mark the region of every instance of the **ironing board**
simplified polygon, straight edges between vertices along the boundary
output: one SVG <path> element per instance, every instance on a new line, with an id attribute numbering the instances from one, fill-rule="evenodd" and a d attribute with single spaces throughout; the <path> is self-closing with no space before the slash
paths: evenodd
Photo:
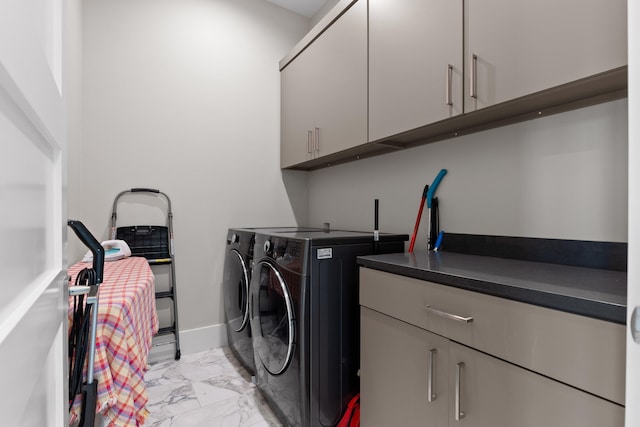
<path id="1" fill-rule="evenodd" d="M 155 301 L 154 276 L 146 259 L 138 256 L 105 263 L 103 282 L 99 288 L 99 295 L 94 377 L 98 384 L 97 411 L 107 420 L 106 426 L 135 427 L 142 425 L 148 413 L 146 406 L 148 399 L 143 376 L 148 367 L 147 357 L 151 348 L 152 338 L 157 332 L 159 327 Z M 71 284 L 75 283 L 75 277 L 84 268 L 91 267 L 90 263 L 79 262 L 70 267 L 68 272 L 71 277 Z M 80 397 L 77 397 L 72 408 L 70 422 L 75 422 L 80 412 Z M 72 302 L 69 311 L 72 316 Z"/>

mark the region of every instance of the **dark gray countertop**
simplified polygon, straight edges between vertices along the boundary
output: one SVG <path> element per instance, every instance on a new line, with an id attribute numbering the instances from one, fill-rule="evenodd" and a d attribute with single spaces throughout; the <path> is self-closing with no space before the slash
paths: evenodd
<path id="1" fill-rule="evenodd" d="M 413 254 L 408 253 L 364 256 L 358 257 L 358 264 L 365 267 L 450 286 L 550 308 L 622 324 L 626 323 L 627 274 L 623 272 L 508 259 L 440 251 L 436 252 Z"/>

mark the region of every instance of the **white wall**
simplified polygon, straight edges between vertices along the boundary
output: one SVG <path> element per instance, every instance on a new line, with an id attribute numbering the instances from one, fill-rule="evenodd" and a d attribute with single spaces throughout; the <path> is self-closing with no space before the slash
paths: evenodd
<path id="1" fill-rule="evenodd" d="M 99 239 L 107 239 L 112 200 L 119 191 L 134 187 L 154 187 L 166 192 L 173 201 L 180 330 L 189 330 L 223 323 L 221 285 L 226 234 L 229 227 L 291 225 L 306 220 L 305 173 L 282 173 L 279 169 L 279 81 L 278 62 L 309 28 L 308 20 L 262 0 L 86 0 L 84 4 L 83 93 L 81 164 L 74 165 L 80 172 L 70 180 L 70 215 L 82 220 Z M 76 245 L 72 249 L 71 261 L 78 259 L 85 249 Z M 118 225 L 127 225 L 122 215 Z M 284 180 L 291 182 L 285 189 Z"/>
<path id="2" fill-rule="evenodd" d="M 623 99 L 578 110 L 444 141 L 312 172 L 309 176 L 309 224 L 317 226 L 329 221 L 333 228 L 372 230 L 374 198 L 380 198 L 380 227 L 382 231 L 412 234 L 423 187 L 432 182 L 441 168 L 449 170 L 436 193 L 440 203 L 441 227 L 446 232 L 548 238 L 625 242 L 627 235 L 627 100 Z M 416 250 L 426 248 L 426 209 Z"/>

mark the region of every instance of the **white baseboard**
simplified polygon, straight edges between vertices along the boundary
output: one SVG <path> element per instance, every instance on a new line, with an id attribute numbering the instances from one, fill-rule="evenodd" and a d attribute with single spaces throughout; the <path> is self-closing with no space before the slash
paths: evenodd
<path id="1" fill-rule="evenodd" d="M 193 354 L 199 352 L 221 347 L 227 345 L 226 324 L 218 324 L 205 327 L 188 330 L 184 330 L 180 332 L 180 350 L 181 355 Z M 154 338 L 154 346 L 151 350 L 147 361 L 152 364 L 157 362 L 169 360 L 175 358 L 175 347 L 174 343 L 166 345 L 156 345 L 163 341 L 167 342 L 173 340 L 172 334 L 168 336 L 158 337 Z"/>
<path id="2" fill-rule="evenodd" d="M 181 354 L 191 354 L 216 348 L 228 345 L 227 344 L 226 324 L 218 324 L 205 327 L 181 331 L 180 334 L 180 338 Z"/>

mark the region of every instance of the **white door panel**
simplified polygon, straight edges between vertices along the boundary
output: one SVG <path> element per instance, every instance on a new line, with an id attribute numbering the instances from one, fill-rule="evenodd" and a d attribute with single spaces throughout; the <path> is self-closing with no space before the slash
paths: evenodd
<path id="1" fill-rule="evenodd" d="M 33 295 L 38 295 L 36 302 L 25 310 L 21 309 L 16 312 L 25 313 L 0 344 L 0 364 L 2 372 L 4 390 L 0 405 L 3 416 L 3 424 L 9 426 L 58 426 L 64 419 L 64 407 L 66 399 L 64 395 L 66 379 L 60 372 L 60 361 L 64 367 L 62 342 L 67 330 L 63 326 L 66 300 L 62 283 L 66 274 L 53 280 L 44 291 L 37 289 L 25 299 L 32 299 Z M 56 418 L 53 414 L 63 417 L 56 424 Z"/>
<path id="2" fill-rule="evenodd" d="M 11 0 L 0 3 L 0 138 L 3 154 L 0 158 L 0 233 L 4 238 L 0 250 L 0 270 L 2 274 L 2 297 L 0 301 L 0 376 L 3 388 L 0 403 L 2 425 L 19 426 L 63 426 L 68 425 L 66 359 L 67 328 L 66 323 L 67 302 L 63 256 L 66 222 L 63 174 L 66 145 L 66 123 L 62 85 L 62 28 L 63 0 Z"/>
<path id="3" fill-rule="evenodd" d="M 65 110 L 60 109 L 62 51 L 61 43 L 62 27 L 62 0 L 12 0 L 2 2 L 0 17 L 0 63 L 4 69 L 0 73 L 0 83 L 20 102 L 19 97 L 12 93 L 13 88 L 19 90 L 30 106 L 21 106 L 26 110 L 32 109 L 37 115 L 39 120 L 44 122 L 49 132 L 55 132 L 57 142 L 62 140 L 65 124 L 58 116 L 63 115 Z"/>
<path id="4" fill-rule="evenodd" d="M 0 262 L 3 268 L 3 275 L 6 283 L 21 284 L 5 287 L 0 305 L 0 318 L 7 318 L 8 312 L 20 299 L 20 295 L 30 292 L 32 286 L 37 286 L 40 281 L 38 277 L 42 272 L 55 267 L 50 255 L 53 251 L 53 235 L 46 235 L 53 230 L 46 223 L 51 221 L 47 211 L 51 210 L 51 197 L 47 196 L 52 192 L 52 185 L 54 178 L 52 149 L 42 142 L 38 143 L 49 149 L 45 152 L 28 138 L 24 132 L 7 119 L 6 109 L 1 107 L 6 98 L 0 93 L 0 111 L 6 114 L 0 116 L 0 134 L 2 135 L 4 148 L 11 155 L 2 156 L 0 163 L 1 202 L 4 207 L 0 224 L 0 232 L 10 244 L 0 245 Z"/>

